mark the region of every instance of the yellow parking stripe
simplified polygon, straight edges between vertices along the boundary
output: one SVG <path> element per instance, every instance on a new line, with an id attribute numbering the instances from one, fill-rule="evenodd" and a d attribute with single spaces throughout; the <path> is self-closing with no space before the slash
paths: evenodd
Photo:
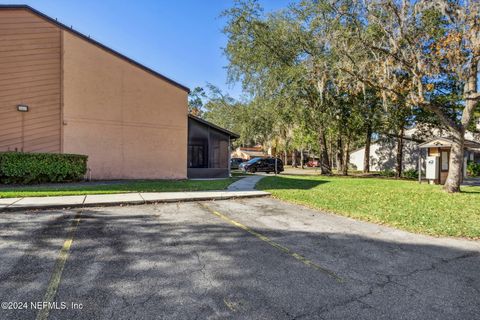
<path id="1" fill-rule="evenodd" d="M 335 279 L 336 281 L 340 282 L 344 282 L 343 278 L 339 276 L 332 271 L 321 266 L 317 264 L 297 253 L 296 253 L 288 248 L 281 245 L 272 240 L 266 236 L 253 230 L 250 228 L 238 222 L 219 212 L 212 209 L 208 206 L 203 203 L 198 204 L 207 210 L 232 225 L 247 232 L 261 240 L 267 243 L 273 247 L 287 254 L 306 265 L 324 273 Z"/>
<path id="2" fill-rule="evenodd" d="M 63 270 L 70 253 L 70 249 L 73 242 L 75 233 L 78 225 L 80 221 L 81 211 L 75 217 L 69 228 L 68 236 L 63 245 L 61 249 L 58 257 L 56 261 L 54 269 L 48 285 L 47 290 L 44 297 L 43 302 L 51 303 L 54 299 L 58 289 L 60 283 Z M 39 311 L 36 318 L 38 320 L 44 320 L 48 319 L 49 313 L 49 309 L 48 307 Z"/>

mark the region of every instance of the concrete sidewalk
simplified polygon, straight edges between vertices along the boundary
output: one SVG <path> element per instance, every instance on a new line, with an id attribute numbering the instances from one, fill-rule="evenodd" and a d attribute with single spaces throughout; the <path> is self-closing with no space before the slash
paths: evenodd
<path id="1" fill-rule="evenodd" d="M 114 194 L 92 195 L 68 196 L 38 197 L 10 198 L 0 198 L 0 211 L 9 211 L 39 209 L 58 208 L 87 207 L 108 206 L 127 204 L 125 205 L 176 202 L 195 201 L 210 200 L 222 200 L 238 198 L 246 198 L 267 196 L 271 194 L 266 192 L 253 190 L 239 191 L 230 191 L 209 191 L 187 192 L 169 192 L 147 193 L 132 193 Z"/>
<path id="2" fill-rule="evenodd" d="M 229 191 L 251 191 L 255 190 L 255 186 L 259 181 L 265 177 L 264 175 L 252 175 L 243 178 L 229 185 L 227 189 Z"/>

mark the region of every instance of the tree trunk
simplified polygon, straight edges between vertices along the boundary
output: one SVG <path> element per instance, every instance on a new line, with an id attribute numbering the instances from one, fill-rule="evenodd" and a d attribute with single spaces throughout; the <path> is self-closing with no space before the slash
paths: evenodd
<path id="1" fill-rule="evenodd" d="M 321 174 L 330 174 L 332 173 L 328 154 L 326 140 L 325 134 L 322 128 L 320 126 L 319 128 L 319 139 L 320 159 L 320 168 Z"/>
<path id="2" fill-rule="evenodd" d="M 463 179 L 464 144 L 465 140 L 465 131 L 472 121 L 474 111 L 478 105 L 478 68 L 479 58 L 477 57 L 471 62 L 468 79 L 465 84 L 464 91 L 465 108 L 464 108 L 461 119 L 461 124 L 457 130 L 452 130 L 453 140 L 450 152 L 449 169 L 448 175 L 443 189 L 449 193 L 460 192 L 460 186 Z"/>
<path id="3" fill-rule="evenodd" d="M 343 145 L 341 137 L 340 136 L 337 140 L 337 149 L 336 160 L 337 164 L 336 168 L 338 173 L 344 172 L 343 171 L 343 160 L 344 162 L 343 155 Z"/>
<path id="4" fill-rule="evenodd" d="M 296 150 L 294 149 L 292 152 L 292 167 L 298 168 L 297 167 Z"/>
<path id="5" fill-rule="evenodd" d="M 397 139 L 397 145 L 396 164 L 396 173 L 395 177 L 397 178 L 401 178 L 402 174 L 403 164 L 403 150 L 404 138 L 403 140 L 404 133 L 404 129 L 403 126 Z"/>
<path id="6" fill-rule="evenodd" d="M 460 186 L 463 180 L 463 174 L 464 152 L 464 132 L 454 134 L 452 145 L 450 152 L 449 169 L 447 178 L 444 186 L 444 190 L 450 193 L 459 192 L 460 190 Z"/>
<path id="7" fill-rule="evenodd" d="M 300 159 L 301 169 L 304 169 L 304 153 L 302 148 L 300 151 Z"/>
<path id="8" fill-rule="evenodd" d="M 350 140 L 348 137 L 345 144 L 344 153 L 343 151 L 344 156 L 342 172 L 342 175 L 347 176 L 349 167 L 348 165 L 349 163 L 349 158 L 350 154 L 349 150 Z"/>
<path id="9" fill-rule="evenodd" d="M 370 149 L 371 143 L 372 129 L 371 125 L 368 125 L 367 128 L 365 144 L 364 162 L 363 171 L 365 173 L 369 173 L 370 171 Z"/>
<path id="10" fill-rule="evenodd" d="M 329 143 L 330 145 L 330 167 L 333 168 L 334 166 L 335 159 L 334 158 L 335 155 L 334 150 L 334 146 L 333 139 L 330 139 Z"/>

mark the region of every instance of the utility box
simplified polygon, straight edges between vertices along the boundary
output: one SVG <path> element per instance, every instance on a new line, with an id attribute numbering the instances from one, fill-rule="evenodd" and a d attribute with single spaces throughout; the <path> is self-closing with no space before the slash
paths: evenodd
<path id="1" fill-rule="evenodd" d="M 439 158 L 441 157 L 435 156 L 428 156 L 426 160 L 426 179 L 431 180 L 437 180 L 439 177 Z"/>

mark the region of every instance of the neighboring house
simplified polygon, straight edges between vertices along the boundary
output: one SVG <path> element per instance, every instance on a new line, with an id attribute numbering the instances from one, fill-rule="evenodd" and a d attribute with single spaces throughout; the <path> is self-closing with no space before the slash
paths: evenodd
<path id="1" fill-rule="evenodd" d="M 140 64 L 39 12 L 27 6 L 15 5 L 0 5 L 0 151 L 72 153 L 89 155 L 88 165 L 92 179 L 129 179 L 134 178 L 157 179 L 184 179 L 190 174 L 188 159 L 192 150 L 187 147 L 196 143 L 195 135 L 188 131 L 189 123 L 201 123 L 204 128 L 212 128 L 204 150 L 203 161 L 208 162 L 206 169 L 213 167 L 220 170 L 203 172 L 201 176 L 228 176 L 228 163 L 223 160 L 229 156 L 227 144 L 237 136 L 207 122 L 188 116 L 188 88 Z M 221 141 L 215 140 L 217 131 Z M 196 170 L 193 176 L 201 175 Z"/>
<path id="2" fill-rule="evenodd" d="M 426 173 L 425 178 L 432 183 L 439 184 L 444 184 L 447 178 L 449 172 L 450 166 L 449 162 L 452 143 L 451 139 L 440 137 L 428 141 L 419 145 L 420 149 L 426 149 Z M 480 142 L 470 140 L 466 140 L 464 146 L 465 147 L 463 169 L 463 178 L 467 178 L 467 173 L 466 169 L 468 161 L 480 162 Z"/>
<path id="3" fill-rule="evenodd" d="M 425 169 L 425 163 L 426 156 L 438 155 L 444 169 L 440 171 L 442 176 L 435 182 L 442 183 L 445 181 L 446 173 L 449 167 L 444 163 L 448 163 L 450 143 L 447 135 L 435 129 L 431 130 L 422 130 L 414 127 L 405 131 L 404 137 L 403 160 L 403 170 L 418 169 L 419 156 L 421 156 L 422 162 L 422 169 Z M 370 153 L 370 171 L 394 170 L 396 163 L 397 141 L 395 137 L 382 136 L 371 144 Z M 480 143 L 479 137 L 469 132 L 465 133 L 466 143 L 465 161 L 469 160 L 477 162 L 480 162 L 480 147 L 476 144 Z M 350 164 L 358 170 L 363 170 L 364 166 L 364 162 L 365 146 L 352 152 L 350 156 Z M 476 125 L 480 130 L 480 122 Z M 434 144 L 438 144 L 436 150 Z M 421 150 L 427 149 L 427 152 Z"/>
<path id="4" fill-rule="evenodd" d="M 249 160 L 258 157 L 265 158 L 269 155 L 264 152 L 262 147 L 258 146 L 254 147 L 239 147 L 234 151 L 232 152 L 231 157 L 234 158 L 241 158 L 247 160 Z"/>
<path id="5" fill-rule="evenodd" d="M 394 170 L 396 165 L 397 142 L 395 137 L 385 136 L 381 136 L 377 140 L 373 141 L 370 147 L 370 170 L 375 171 Z M 405 131 L 404 137 L 403 160 L 403 170 L 417 169 L 418 165 L 418 160 L 419 154 L 418 141 L 414 136 L 417 129 L 413 128 Z M 356 170 L 364 171 L 365 146 L 350 153 L 350 165 Z"/>

